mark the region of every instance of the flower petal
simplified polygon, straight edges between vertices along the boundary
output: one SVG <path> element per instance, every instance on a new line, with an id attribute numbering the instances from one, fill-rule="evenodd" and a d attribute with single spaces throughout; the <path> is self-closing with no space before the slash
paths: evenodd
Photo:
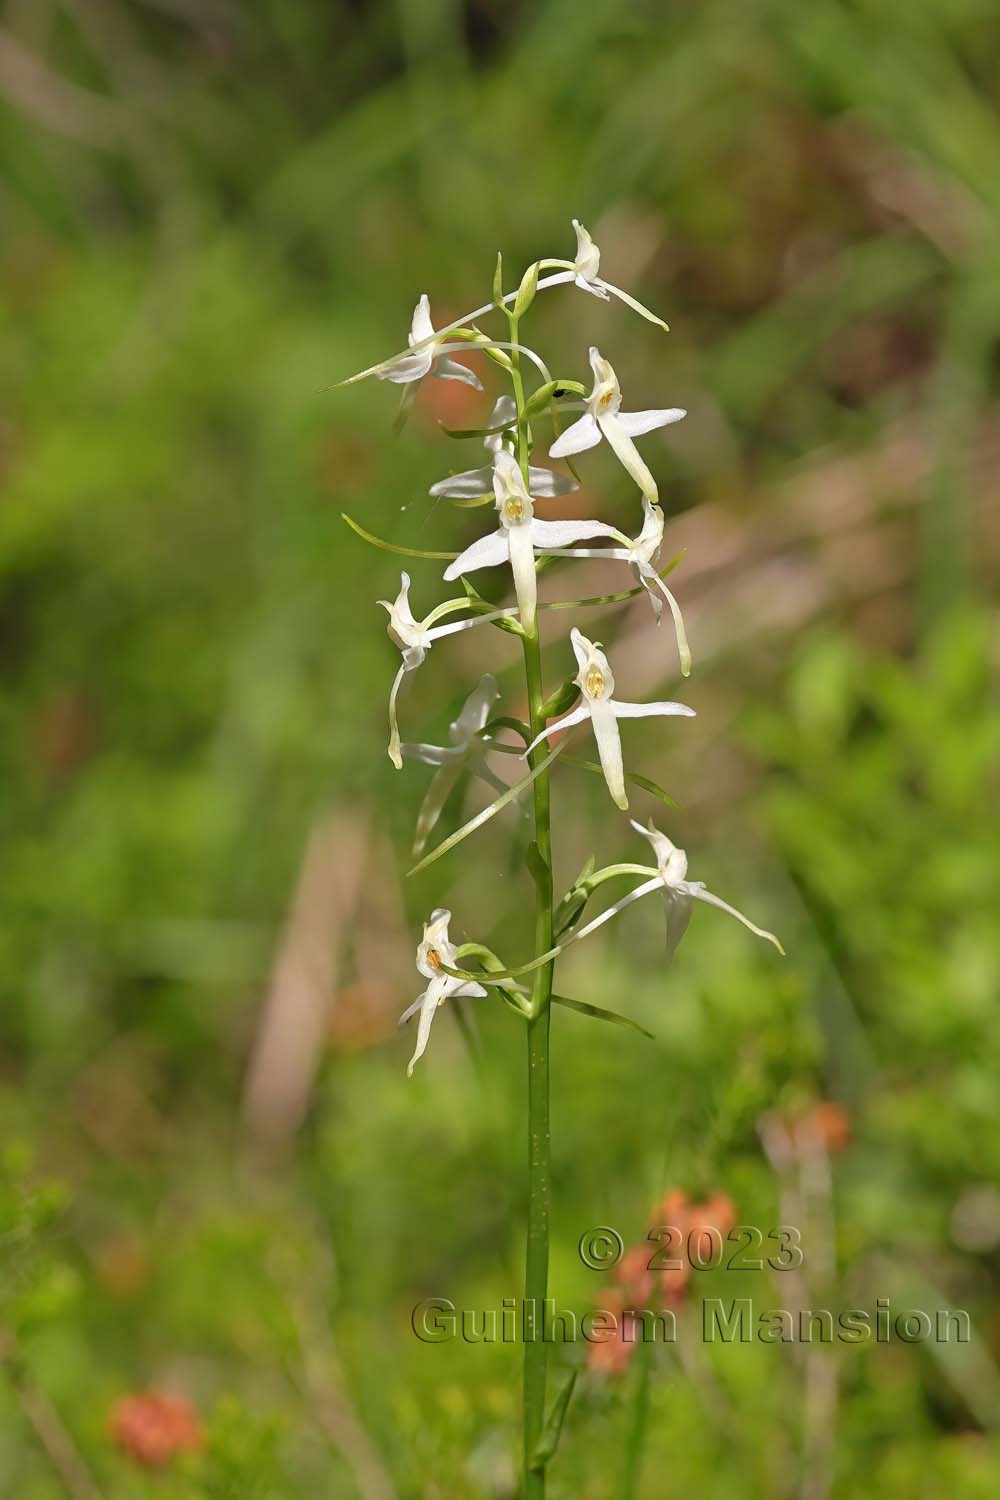
<path id="1" fill-rule="evenodd" d="M 404 1011 L 400 1016 L 397 1023 L 400 1027 L 407 1023 L 420 1008 L 425 998 L 426 991 L 420 994 Z"/>
<path id="2" fill-rule="evenodd" d="M 390 733 L 387 749 L 388 755 L 392 763 L 397 770 L 402 769 L 402 758 L 400 748 L 400 740 L 397 717 L 397 699 L 400 687 L 404 678 L 410 669 L 404 660 L 397 672 L 390 691 L 388 709 Z"/>
<path id="3" fill-rule="evenodd" d="M 448 998 L 487 998 L 489 991 L 479 983 L 466 981 L 462 983 L 455 989 L 449 992 Z"/>
<path id="4" fill-rule="evenodd" d="M 533 519 L 531 523 L 532 538 L 537 547 L 562 547 L 577 541 L 606 536 L 620 539 L 620 533 L 608 524 L 594 521 L 546 521 Z"/>
<path id="5" fill-rule="evenodd" d="M 536 618 L 537 596 L 536 568 L 533 542 L 534 522 L 526 522 L 511 527 L 507 533 L 510 560 L 522 627 L 529 632 L 533 630 Z"/>
<path id="6" fill-rule="evenodd" d="M 578 484 L 568 477 L 545 468 L 532 465 L 529 469 L 529 479 L 528 488 L 531 495 L 538 498 L 553 498 L 573 492 L 579 488 Z"/>
<path id="7" fill-rule="evenodd" d="M 621 412 L 617 413 L 617 421 L 628 436 L 634 437 L 680 421 L 687 415 L 686 409 L 671 408 L 669 409 L 651 409 L 629 413 Z"/>
<path id="8" fill-rule="evenodd" d="M 483 389 L 482 383 L 478 376 L 469 368 L 447 357 L 441 356 L 433 362 L 431 374 L 440 379 L 459 381 L 479 390 Z"/>
<path id="9" fill-rule="evenodd" d="M 601 278 L 600 283 L 609 293 L 637 312 L 646 319 L 660 327 L 665 331 L 669 333 L 669 325 L 640 302 L 621 289 Z"/>
<path id="10" fill-rule="evenodd" d="M 490 494 L 492 490 L 492 465 L 486 465 L 452 475 L 433 484 L 428 491 L 431 496 L 456 499 L 470 499 Z"/>
<path id="11" fill-rule="evenodd" d="M 589 707 L 602 770 L 611 796 L 618 807 L 624 810 L 629 806 L 626 794 L 621 744 L 616 715 L 617 706 L 612 699 L 590 702 Z"/>
<path id="12" fill-rule="evenodd" d="M 412 852 L 415 857 L 420 857 L 450 795 L 462 774 L 465 757 L 460 751 L 455 751 L 451 762 L 443 764 L 431 780 L 417 816 Z"/>
<path id="13" fill-rule="evenodd" d="M 547 726 L 527 747 L 524 754 L 526 756 L 544 739 L 557 732 L 567 730 L 580 724 L 590 717 L 591 707 L 589 703 L 584 703 L 575 708 L 571 713 Z"/>
<path id="14" fill-rule="evenodd" d="M 496 678 L 491 674 L 485 672 L 480 678 L 476 686 L 468 696 L 457 718 L 450 726 L 451 735 L 458 745 L 464 745 L 485 726 L 493 706 L 499 694 Z"/>
<path id="15" fill-rule="evenodd" d="M 621 463 L 637 484 L 644 495 L 654 503 L 658 502 L 658 492 L 656 484 L 650 471 L 640 456 L 631 438 L 622 426 L 619 418 L 611 412 L 595 420 Z"/>
<path id="16" fill-rule="evenodd" d="M 485 567 L 495 566 L 509 561 L 508 532 L 501 528 L 473 543 L 450 564 L 443 576 L 445 581 L 452 581 L 465 573 L 475 571 Z"/>
<path id="17" fill-rule="evenodd" d="M 672 890 L 664 887 L 664 902 L 666 921 L 666 955 L 669 962 L 674 955 L 688 927 L 693 907 L 693 902 L 688 892 Z"/>
<path id="18" fill-rule="evenodd" d="M 682 676 L 686 677 L 690 675 L 691 665 L 691 654 L 682 615 L 676 598 L 651 567 L 648 572 L 643 570 L 640 576 L 654 604 L 658 602 L 651 590 L 655 587 L 662 593 L 668 604 L 673 620 Z"/>
<path id="19" fill-rule="evenodd" d="M 423 1055 L 427 1048 L 432 1024 L 438 1007 L 443 999 L 445 990 L 444 976 L 433 980 L 424 994 L 419 1014 L 417 1037 L 415 1049 L 407 1067 L 407 1077 L 412 1076 L 415 1065 Z"/>
<path id="20" fill-rule="evenodd" d="M 734 917 L 756 935 L 772 943 L 784 957 L 785 951 L 778 938 L 772 933 L 759 927 L 736 909 L 709 891 L 699 882 L 685 882 L 680 889 L 692 897 L 712 905 Z"/>
<path id="21" fill-rule="evenodd" d="M 559 458 L 589 450 L 600 442 L 601 431 L 592 415 L 587 412 L 563 432 L 549 448 L 549 457 Z"/>
<path id="22" fill-rule="evenodd" d="M 437 746 L 426 743 L 403 742 L 400 747 L 401 754 L 404 761 L 416 762 L 435 767 L 440 767 L 461 759 L 464 754 L 463 748 L 454 746 L 447 747 Z"/>
<path id="23" fill-rule="evenodd" d="M 430 370 L 433 363 L 433 348 L 429 347 L 414 354 L 404 355 L 383 369 L 374 371 L 378 379 L 395 383 L 409 383 L 423 378 Z"/>
<path id="24" fill-rule="evenodd" d="M 611 698 L 609 702 L 617 718 L 634 719 L 657 716 L 695 716 L 695 710 L 684 704 L 672 701 L 661 701 L 649 703 L 630 703 Z"/>

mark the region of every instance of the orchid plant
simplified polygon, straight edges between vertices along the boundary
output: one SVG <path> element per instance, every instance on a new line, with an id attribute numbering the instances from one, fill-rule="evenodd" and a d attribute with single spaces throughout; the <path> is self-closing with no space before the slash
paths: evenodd
<path id="1" fill-rule="evenodd" d="M 344 518 L 367 542 L 408 557 L 448 561 L 443 578 L 464 588 L 417 619 L 409 601 L 410 578 L 404 571 L 395 601 L 381 601 L 401 662 L 389 690 L 389 758 L 398 770 L 407 761 L 432 766 L 434 773 L 417 818 L 414 871 L 427 868 L 530 789 L 532 827 L 526 862 L 535 886 L 534 956 L 512 967 L 481 942 L 455 943 L 449 935 L 451 912 L 437 908 L 425 924 L 415 963 L 427 986 L 403 1012 L 401 1024 L 417 1016 L 416 1044 L 406 1070 L 410 1075 L 427 1049 L 436 1012 L 448 1000 L 500 998 L 524 1026 L 527 1041 L 529 1173 L 524 1297 L 526 1318 L 543 1306 L 548 1284 L 550 1197 L 549 1060 L 551 1005 L 565 1004 L 591 1017 L 633 1024 L 628 1018 L 555 993 L 554 976 L 558 956 L 647 895 L 660 892 L 666 914 L 668 958 L 685 933 L 695 901 L 719 908 L 782 951 L 778 939 L 687 875 L 687 855 L 652 823 L 631 825 L 652 847 L 655 865 L 626 862 L 596 868 L 591 860 L 559 901 L 554 898 L 550 773 L 572 730 L 589 722 L 598 751 L 598 764 L 566 755 L 564 760 L 602 775 L 615 807 L 628 810 L 627 782 L 673 806 L 658 785 L 626 769 L 619 722 L 639 717 L 693 717 L 694 709 L 678 701 L 630 702 L 617 697 L 615 676 L 603 647 L 572 626 L 570 640 L 577 671 L 545 693 L 539 613 L 607 604 L 646 594 L 659 625 L 666 601 L 673 621 L 680 673 L 690 674 L 691 654 L 678 601 L 663 579 L 675 564 L 659 565 L 665 523 L 655 479 L 634 440 L 684 418 L 678 406 L 625 412 L 616 371 L 596 347 L 590 347 L 591 389 L 572 379 L 553 379 L 542 358 L 521 339 L 521 322 L 540 291 L 566 284 L 605 301 L 612 297 L 666 331 L 664 320 L 599 275 L 600 251 L 585 227 L 573 220 L 578 245 L 573 260 L 549 258 L 531 264 L 514 290 L 505 292 L 499 256 L 491 301 L 437 330 L 425 294 L 417 302 L 406 348 L 342 383 L 373 377 L 404 386 L 404 408 L 426 376 L 463 381 L 481 390 L 480 376 L 451 356 L 480 352 L 510 385 L 496 400 L 486 427 L 456 436 L 481 438 L 487 463 L 452 474 L 431 485 L 430 495 L 463 508 L 495 505 L 496 524 L 458 553 L 422 552 L 379 539 L 349 517 Z M 437 640 L 487 623 L 516 638 L 520 645 L 529 718 L 495 713 L 499 693 L 496 676 L 485 672 L 451 724 L 451 745 L 402 742 L 398 723 L 400 691 Z M 547 419 L 554 425 L 549 458 L 570 458 L 606 441 L 638 490 L 640 524 L 634 538 L 603 521 L 538 517 L 536 503 L 559 500 L 577 487 L 574 479 L 531 460 L 536 429 Z M 572 1387 L 569 1381 L 547 1407 L 547 1343 L 538 1337 L 524 1344 L 523 1493 L 526 1500 L 541 1498 Z M 604 558 L 627 564 L 636 583 L 630 589 L 593 598 L 539 602 L 537 575 L 555 560 Z M 453 789 L 466 773 L 482 777 L 498 795 L 485 808 L 425 853 Z M 512 585 L 513 602 L 489 601 L 469 580 L 487 569 Z M 605 882 L 629 879 L 627 894 L 585 923 L 586 908 Z M 506 755 L 525 759 L 527 773 L 507 785 L 493 767 Z M 508 324 L 503 340 L 484 335 L 476 321 L 492 313 L 502 313 Z M 530 392 L 525 379 L 530 368 L 540 379 Z M 576 418 L 562 429 L 565 412 Z"/>

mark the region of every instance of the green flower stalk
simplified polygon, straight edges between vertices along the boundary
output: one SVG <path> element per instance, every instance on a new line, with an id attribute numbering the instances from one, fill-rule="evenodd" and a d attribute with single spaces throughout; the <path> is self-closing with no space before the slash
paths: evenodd
<path id="1" fill-rule="evenodd" d="M 679 702 L 633 703 L 615 696 L 615 678 L 604 650 L 573 626 L 569 636 L 578 671 L 547 692 L 539 624 L 542 612 L 610 604 L 646 593 L 659 625 L 665 599 L 673 621 L 681 673 L 687 676 L 692 661 L 679 604 L 657 567 L 665 523 L 656 482 L 633 439 L 684 418 L 683 408 L 658 408 L 624 413 L 616 371 L 594 346 L 590 350 L 592 390 L 575 379 L 553 379 L 541 357 L 521 341 L 521 322 L 539 292 L 567 284 L 602 300 L 616 299 L 665 331 L 668 325 L 625 292 L 599 277 L 600 252 L 585 228 L 574 220 L 578 251 L 573 261 L 551 258 L 531 264 L 514 292 L 503 292 L 498 269 L 492 301 L 435 331 L 426 295 L 417 304 L 406 349 L 342 383 L 371 376 L 404 386 L 404 402 L 427 375 L 482 386 L 478 376 L 449 357 L 457 350 L 482 353 L 510 384 L 496 400 L 487 427 L 452 436 L 482 439 L 489 462 L 451 475 L 431 486 L 431 495 L 461 507 L 495 506 L 496 524 L 458 554 L 399 547 L 344 519 L 368 543 L 416 560 L 446 560 L 445 581 L 462 580 L 466 593 L 440 603 L 420 620 L 411 611 L 407 573 L 395 601 L 381 601 L 389 616 L 388 634 L 403 657 L 389 692 L 389 758 L 398 770 L 405 761 L 431 765 L 436 771 L 418 817 L 415 870 L 426 869 L 531 790 L 532 834 L 526 861 L 534 887 L 533 954 L 513 968 L 480 942 L 455 945 L 448 934 L 452 914 L 440 907 L 428 918 L 417 952 L 417 969 L 428 983 L 399 1019 L 417 1018 L 416 1044 L 406 1071 L 411 1074 L 427 1049 L 438 1009 L 454 998 L 499 999 L 525 1028 L 527 1071 L 527 1206 L 524 1317 L 539 1316 L 548 1292 L 551 1196 L 549 1071 L 552 1004 L 568 1006 L 587 1017 L 635 1026 L 628 1018 L 554 992 L 555 965 L 565 948 L 589 936 L 646 895 L 659 891 L 664 901 L 671 952 L 685 931 L 694 900 L 718 907 L 779 948 L 778 939 L 687 877 L 687 857 L 653 825 L 632 824 L 651 844 L 658 864 L 612 863 L 598 870 L 590 862 L 557 903 L 553 883 L 552 773 L 564 747 L 548 748 L 549 736 L 588 722 L 596 741 L 600 764 L 564 756 L 564 763 L 602 775 L 617 808 L 628 809 L 626 782 L 672 805 L 660 787 L 626 770 L 618 721 L 643 717 L 691 717 L 695 710 Z M 499 689 L 492 670 L 484 671 L 451 728 L 451 746 L 402 742 L 398 722 L 400 691 L 438 639 L 488 623 L 520 640 L 528 722 L 494 711 Z M 576 487 L 571 480 L 531 461 L 537 426 L 550 418 L 554 428 L 550 457 L 580 454 L 605 439 L 640 492 L 634 538 L 603 521 L 544 519 L 535 515 L 536 501 L 556 501 Z M 548 1344 L 529 1333 L 524 1342 L 522 1497 L 541 1500 L 572 1390 L 571 1379 L 548 1408 Z M 633 589 L 599 598 L 538 603 L 536 573 L 555 559 L 602 557 L 628 564 L 637 583 Z M 449 794 L 466 772 L 482 776 L 499 794 L 491 804 L 425 854 L 424 847 L 445 813 Z M 507 569 L 516 602 L 496 607 L 478 594 L 468 577 L 485 569 Z M 604 884 L 621 878 L 635 882 L 618 901 L 584 923 L 585 908 Z M 486 755 L 524 757 L 528 773 L 508 787 L 485 764 Z M 475 326 L 476 320 L 498 310 L 508 319 L 507 338 L 491 339 Z M 542 377 L 534 391 L 526 391 L 525 370 Z M 563 431 L 561 414 L 583 413 Z"/>

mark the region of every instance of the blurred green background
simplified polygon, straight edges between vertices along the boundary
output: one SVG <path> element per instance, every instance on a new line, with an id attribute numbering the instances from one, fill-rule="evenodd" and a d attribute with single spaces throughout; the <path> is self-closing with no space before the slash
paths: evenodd
<path id="1" fill-rule="evenodd" d="M 806 1296 L 819 1306 L 967 1307 L 975 1335 L 967 1346 L 701 1347 L 657 1354 L 643 1497 L 994 1497 L 1000 1485 L 1000 1036 L 995 573 L 1000 543 L 1000 14 L 994 0 L 711 0 L 675 4 L 424 0 L 5 0 L 0 17 L 0 890 L 0 1360 L 0 1493 L 24 1500 L 217 1497 L 481 1500 L 513 1494 L 519 1401 L 516 1348 L 416 1341 L 409 1312 L 426 1295 L 478 1309 L 518 1294 L 524 1207 L 523 1037 L 500 1004 L 477 1007 L 478 1067 L 447 1012 L 412 1082 L 394 1018 L 416 993 L 412 944 L 431 905 L 514 959 L 528 951 L 530 892 L 513 811 L 413 882 L 402 878 L 426 770 L 394 774 L 384 754 L 386 692 L 398 660 L 374 600 L 397 592 L 396 560 L 362 545 L 339 512 L 417 548 L 464 546 L 488 513 L 455 511 L 426 497 L 428 483 L 483 456 L 440 436 L 438 421 L 476 423 L 493 397 L 431 382 L 398 439 L 389 387 L 332 383 L 399 348 L 421 290 L 440 320 L 486 300 L 498 247 L 512 278 L 537 255 L 571 255 L 576 214 L 603 248 L 602 272 L 668 317 L 671 335 L 566 288 L 540 297 L 524 332 L 560 374 L 584 379 L 591 341 L 616 364 L 629 406 L 684 404 L 688 421 L 644 440 L 664 501 L 696 668 L 682 692 L 644 600 L 580 620 L 609 643 L 627 697 L 682 695 L 699 709 L 694 723 L 627 726 L 628 764 L 666 784 L 683 808 L 661 820 L 708 885 L 784 937 L 787 961 L 705 908 L 667 974 L 659 910 L 643 902 L 564 963 L 559 988 L 640 1019 L 656 1042 L 561 1011 L 554 1021 L 554 1295 L 581 1312 L 607 1290 L 575 1251 L 592 1224 L 639 1239 L 663 1190 L 729 1194 L 743 1223 L 775 1226 L 798 1179 L 761 1149 L 761 1121 L 834 1099 L 851 1127 L 804 1225 Z M 617 1497 L 634 1392 L 631 1374 L 582 1383 L 551 1476 L 553 1499 Z M 401 706 L 404 737 L 437 740 L 485 664 L 516 712 L 519 679 L 510 637 L 483 629 L 438 648 Z M 593 777 L 562 767 L 556 780 L 557 878 L 564 887 L 586 857 L 636 859 L 636 841 Z M 153 1472 L 122 1434 L 121 1399 L 154 1388 L 182 1395 L 205 1425 L 202 1449 Z M 630 483 L 602 451 L 582 458 L 586 506 L 636 530 Z M 791 1294 L 780 1273 L 699 1278 L 697 1297 L 747 1295 L 769 1307 Z M 550 598 L 621 583 L 591 563 L 548 575 Z M 434 564 L 413 564 L 417 611 L 446 596 Z M 567 661 L 549 616 L 551 683 Z"/>

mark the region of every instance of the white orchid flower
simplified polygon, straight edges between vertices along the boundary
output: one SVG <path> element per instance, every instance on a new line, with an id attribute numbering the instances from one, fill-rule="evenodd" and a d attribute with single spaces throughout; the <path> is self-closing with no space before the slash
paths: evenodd
<path id="1" fill-rule="evenodd" d="M 468 349 L 468 344 L 458 342 L 450 345 L 442 341 L 448 336 L 444 333 L 435 335 L 427 294 L 422 294 L 413 312 L 408 342 L 414 352 L 400 356 L 384 367 L 373 371 L 379 379 L 404 384 L 420 380 L 430 373 L 440 379 L 458 380 L 479 390 L 483 389 L 481 381 L 474 372 L 448 357 L 450 353 Z"/>
<path id="2" fill-rule="evenodd" d="M 503 431 L 488 432 L 482 441 L 491 461 L 485 465 L 450 476 L 433 484 L 428 492 L 433 496 L 454 499 L 474 499 L 488 494 L 492 488 L 495 456 L 504 449 L 504 441 L 516 420 L 516 404 L 510 395 L 502 395 L 495 404 L 487 425 L 491 428 L 505 427 Z M 579 487 L 574 481 L 547 468 L 530 465 L 528 491 L 537 498 L 552 498 L 570 493 Z"/>
<path id="3" fill-rule="evenodd" d="M 500 448 L 494 456 L 493 485 L 500 525 L 497 530 L 471 544 L 444 572 L 444 580 L 451 581 L 470 572 L 507 562 L 511 565 L 522 627 L 529 631 L 534 628 L 537 600 L 535 548 L 563 547 L 579 540 L 620 534 L 605 523 L 586 521 L 545 521 L 534 518 L 532 501 L 517 462 L 505 449 Z"/>
<path id="4" fill-rule="evenodd" d="M 783 954 L 784 950 L 778 938 L 772 933 L 759 927 L 736 909 L 706 889 L 704 882 L 687 880 L 688 861 L 686 852 L 673 844 L 671 840 L 656 827 L 650 818 L 647 828 L 632 819 L 632 827 L 652 844 L 657 862 L 657 877 L 630 894 L 634 900 L 645 890 L 662 889 L 666 913 L 668 957 L 672 955 L 688 927 L 694 899 L 714 906 L 735 918 L 756 935 L 770 942 Z"/>
<path id="5" fill-rule="evenodd" d="M 619 460 L 651 503 L 658 503 L 658 490 L 654 479 L 632 441 L 634 437 L 683 419 L 687 412 L 682 408 L 652 409 L 631 413 L 621 412 L 621 390 L 613 368 L 593 345 L 588 352 L 595 383 L 590 395 L 579 407 L 576 403 L 564 405 L 563 410 L 583 410 L 585 414 L 564 431 L 549 450 L 550 458 L 561 458 L 588 450 L 606 438 Z"/>
<path id="6" fill-rule="evenodd" d="M 443 973 L 441 966 L 456 967 L 457 949 L 449 939 L 448 928 L 451 918 L 450 911 L 440 908 L 433 911 L 423 930 L 423 937 L 416 954 L 416 968 L 429 982 L 428 986 L 400 1016 L 399 1025 L 403 1025 L 419 1011 L 416 1047 L 407 1067 L 407 1077 L 412 1076 L 415 1065 L 425 1052 L 436 1011 L 448 998 L 485 997 L 489 993 L 482 985 Z"/>
<path id="7" fill-rule="evenodd" d="M 663 607 L 659 594 L 667 600 L 673 620 L 682 676 L 689 676 L 691 667 L 691 655 L 679 603 L 660 577 L 657 570 L 664 529 L 664 516 L 660 507 L 653 504 L 643 495 L 644 523 L 638 536 L 632 540 L 619 533 L 618 538 L 624 545 L 619 548 L 591 549 L 545 549 L 546 555 L 619 560 L 629 564 L 636 578 L 648 594 L 658 625 L 661 620 Z"/>
<path id="8" fill-rule="evenodd" d="M 642 304 L 621 289 L 600 277 L 600 251 L 586 228 L 576 218 L 571 222 L 576 234 L 577 244 L 576 258 L 572 261 L 547 260 L 544 265 L 566 266 L 566 272 L 543 278 L 539 283 L 539 289 L 571 281 L 580 289 L 607 301 L 610 294 L 665 331 L 669 331 L 668 324 Z"/>
<path id="9" fill-rule="evenodd" d="M 439 746 L 423 743 L 402 743 L 400 748 L 403 761 L 416 761 L 436 768 L 418 814 L 413 849 L 414 855 L 421 855 L 429 836 L 439 819 L 448 797 L 466 768 L 500 793 L 506 792 L 506 784 L 484 763 L 490 742 L 481 736 L 499 694 L 496 679 L 490 674 L 484 674 L 466 700 L 457 718 L 449 727 L 450 745 Z"/>
<path id="10" fill-rule="evenodd" d="M 420 622 L 414 617 L 409 601 L 410 576 L 402 571 L 400 591 L 395 601 L 376 601 L 389 613 L 388 634 L 402 654 L 402 662 L 391 687 L 388 706 L 390 730 L 388 749 L 389 757 L 396 769 L 401 769 L 402 761 L 397 716 L 397 697 L 404 678 L 421 666 L 435 640 L 496 619 L 515 614 L 513 608 L 476 614 L 470 618 L 443 624 L 435 623 L 441 618 L 460 609 L 469 609 L 468 598 L 450 600 L 438 606 Z"/>
<path id="11" fill-rule="evenodd" d="M 558 952 L 590 935 L 635 902 L 659 890 L 663 893 L 667 922 L 667 955 L 671 958 L 688 927 L 694 899 L 699 900 L 718 908 L 735 918 L 756 935 L 771 942 L 783 956 L 783 946 L 774 934 L 757 926 L 737 910 L 707 890 L 703 882 L 687 880 L 687 855 L 656 827 L 650 818 L 647 828 L 631 819 L 631 826 L 652 844 L 657 860 L 657 868 L 650 879 L 642 883 L 578 930 L 554 951 Z M 622 868 L 642 873 L 646 866 L 629 866 Z"/>
<path id="12" fill-rule="evenodd" d="M 609 791 L 617 806 L 624 810 L 628 808 L 618 719 L 660 716 L 694 716 L 695 711 L 684 704 L 670 701 L 641 704 L 623 702 L 614 698 L 614 678 L 608 659 L 598 643 L 590 641 L 576 628 L 572 628 L 571 639 L 579 670 L 575 680 L 581 689 L 583 702 L 568 715 L 544 729 L 528 748 L 527 754 L 544 738 L 590 720 L 597 744 L 600 762 Z"/>

